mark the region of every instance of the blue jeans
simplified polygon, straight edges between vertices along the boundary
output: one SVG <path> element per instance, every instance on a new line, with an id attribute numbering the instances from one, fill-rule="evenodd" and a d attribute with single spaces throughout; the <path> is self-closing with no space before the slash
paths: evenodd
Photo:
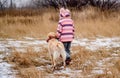
<path id="1" fill-rule="evenodd" d="M 71 53 L 70 52 L 71 42 L 63 42 L 64 48 L 65 46 L 66 55 L 66 59 L 70 59 L 70 55 Z"/>

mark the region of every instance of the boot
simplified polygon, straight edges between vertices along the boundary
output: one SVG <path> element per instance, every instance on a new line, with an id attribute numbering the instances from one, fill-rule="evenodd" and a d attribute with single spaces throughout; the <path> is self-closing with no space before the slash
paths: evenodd
<path id="1" fill-rule="evenodd" d="M 70 57 L 69 59 L 68 57 L 65 62 L 66 62 L 66 65 L 69 65 L 71 61 Z"/>

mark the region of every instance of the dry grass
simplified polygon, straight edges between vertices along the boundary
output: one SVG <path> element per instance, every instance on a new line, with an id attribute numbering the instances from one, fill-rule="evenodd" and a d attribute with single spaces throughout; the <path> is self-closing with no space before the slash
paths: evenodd
<path id="1" fill-rule="evenodd" d="M 49 11 L 45 13 L 42 14 L 44 15 L 26 16 L 11 16 L 7 15 L 3 17 L 0 17 L 0 37 L 5 38 L 3 37 L 16 38 L 21 38 L 27 36 L 31 37 L 35 37 L 43 39 L 46 39 L 46 35 L 50 32 L 52 31 L 55 32 L 57 27 L 57 22 L 59 18 L 58 16 L 58 12 L 56 12 L 52 10 L 51 12 Z M 89 37 L 104 36 L 109 37 L 116 36 L 120 36 L 120 17 L 118 13 L 110 14 L 106 13 L 104 14 L 98 11 L 97 12 L 94 8 L 91 8 L 80 11 L 72 11 L 72 16 L 75 23 L 75 33 L 76 37 L 81 37 L 79 38 L 85 37 Z M 44 72 L 38 70 L 34 67 L 44 66 L 48 64 L 50 64 L 50 60 L 47 54 L 48 51 L 45 49 L 44 48 L 42 52 L 33 52 L 32 50 L 25 53 L 18 52 L 14 52 L 10 54 L 10 55 L 7 59 L 8 62 L 13 64 L 16 66 L 13 68 L 19 71 L 19 73 L 18 75 L 23 78 L 42 78 L 44 74 Z M 114 50 L 115 49 L 111 50 L 108 51 L 103 49 L 96 52 L 91 52 L 80 47 L 72 47 L 72 52 L 73 50 L 72 57 L 72 62 L 70 66 L 67 67 L 70 67 L 72 69 L 79 69 L 83 71 L 84 72 L 90 73 L 92 69 L 96 66 L 95 63 L 96 62 L 101 59 L 103 59 L 109 57 Z M 116 64 L 108 70 L 112 72 L 112 74 L 106 74 L 96 75 L 92 78 L 119 78 L 118 74 L 120 73 L 120 63 L 119 59 L 118 61 L 113 59 L 109 62 L 114 63 Z M 48 70 L 44 71 L 47 72 L 51 72 Z M 49 61 L 47 62 L 43 61 L 45 60 Z M 76 52 L 76 53 L 74 52 L 75 50 Z"/>
<path id="2" fill-rule="evenodd" d="M 74 52 L 72 54 L 72 62 L 70 66 L 68 66 L 72 69 L 78 70 L 82 70 L 84 74 L 90 74 L 90 73 L 93 69 L 94 67 L 98 67 L 97 66 L 96 62 L 99 62 L 99 60 L 103 60 L 103 65 L 107 65 L 106 66 L 104 70 L 105 73 L 103 74 L 96 74 L 92 77 L 95 78 L 107 78 L 105 77 L 110 78 L 119 78 L 118 74 L 120 73 L 120 60 L 114 58 L 110 55 L 116 50 L 119 50 L 119 48 L 115 48 L 108 50 L 103 49 L 93 52 L 83 49 L 85 48 L 79 47 L 72 47 L 73 52 L 74 51 L 77 51 L 76 53 Z M 112 58 L 111 60 L 105 61 L 106 58 Z M 113 66 L 109 66 L 109 64 L 113 64 Z"/>
<path id="3" fill-rule="evenodd" d="M 45 72 L 41 71 L 34 67 L 29 67 L 31 68 L 24 68 L 19 70 L 20 73 L 19 74 L 21 78 L 45 78 Z"/>
<path id="4" fill-rule="evenodd" d="M 27 51 L 28 52 L 17 52 L 17 51 L 10 53 L 10 55 L 5 59 L 10 63 L 15 64 L 15 67 L 13 67 L 17 69 L 17 67 L 20 68 L 18 67 L 23 68 L 27 68 L 33 66 L 40 66 L 45 65 L 50 63 L 48 62 L 43 62 L 45 61 L 41 59 L 44 59 L 49 61 L 48 52 L 47 54 L 47 49 L 43 48 L 42 52 L 34 52 L 32 49 Z"/>
<path id="5" fill-rule="evenodd" d="M 18 71 L 18 74 L 16 74 L 16 77 L 25 78 L 45 78 L 46 74 L 45 75 L 45 71 L 39 70 L 35 67 L 37 67 L 44 66 L 50 64 L 50 61 L 48 60 L 50 60 L 47 53 L 47 49 L 43 48 L 42 52 L 33 52 L 32 49 L 27 51 L 27 52 L 22 53 L 24 52 L 13 52 L 6 58 L 3 59 L 6 60 L 10 63 L 14 65 L 13 68 L 13 69 Z"/>
<path id="6" fill-rule="evenodd" d="M 49 74 L 51 77 L 53 76 L 54 77 L 63 77 L 63 76 L 67 78 L 68 76 L 69 78 L 69 75 L 62 73 L 64 74 L 58 74 L 52 75 L 52 76 L 50 74 L 53 74 L 53 73 L 50 68 L 51 67 L 47 67 L 47 65 L 50 65 L 50 61 L 49 57 L 47 53 L 48 52 L 46 48 L 45 49 L 44 47 L 42 52 L 33 52 L 33 51 L 29 49 L 28 52 L 23 53 L 19 52 L 14 52 L 9 55 L 11 56 L 8 56 L 7 61 L 15 66 L 13 68 L 16 70 L 18 70 L 18 72 L 17 76 L 21 78 L 45 78 L 49 77 Z M 117 50 L 120 48 L 116 48 L 108 50 L 102 49 L 98 51 L 94 52 L 89 51 L 83 48 L 83 47 L 78 46 L 74 47 L 76 46 L 72 47 L 72 52 L 71 56 L 72 60 L 71 64 L 68 66 L 66 66 L 72 70 L 82 70 L 83 77 L 84 76 L 92 73 L 90 72 L 95 68 L 93 67 L 97 67 L 96 62 L 99 62 L 97 61 L 102 60 L 106 58 L 110 58 L 112 53 L 115 51 L 113 50 Z M 112 58 L 114 59 L 107 61 L 104 63 L 102 63 L 108 67 L 105 67 L 104 72 L 106 73 L 102 74 L 94 74 L 93 73 L 92 78 L 119 78 L 120 68 L 120 64 L 119 66 L 120 60 Z M 35 67 L 39 67 L 42 66 L 44 67 L 44 70 L 39 70 Z M 115 64 L 113 66 L 109 66 L 109 63 Z M 77 76 L 79 76 L 78 74 Z"/>
<path id="7" fill-rule="evenodd" d="M 28 51 L 24 53 L 22 52 L 12 52 L 8 58 L 7 57 L 7 61 L 16 65 L 17 66 L 13 67 L 17 69 L 17 67 L 20 68 L 18 67 L 23 68 L 27 68 L 33 66 L 40 66 L 44 65 L 49 64 L 49 62 L 45 62 L 41 59 L 49 60 L 48 55 L 47 57 L 48 53 L 47 55 L 47 50 L 45 49 L 44 48 L 43 52 L 38 52 Z"/>
<path id="8" fill-rule="evenodd" d="M 94 9 L 94 8 L 90 8 L 88 9 L 90 10 L 86 9 L 81 12 L 73 12 L 73 16 L 75 20 L 76 19 L 75 23 L 76 31 L 77 32 L 76 35 L 80 37 L 95 37 L 100 35 L 102 36 L 106 36 L 110 37 L 115 36 L 119 36 L 120 34 L 119 32 L 120 30 L 119 26 L 120 22 L 119 23 L 120 19 L 119 14 L 102 13 L 99 11 Z"/>
<path id="9" fill-rule="evenodd" d="M 33 10 L 35 9 L 11 9 L 1 10 L 0 13 L 0 17 L 3 17 L 7 15 L 12 16 L 26 16 L 24 17 L 28 16 L 41 15 L 44 13 L 45 9 L 43 11 L 42 7 L 41 9 Z"/>
<path id="10" fill-rule="evenodd" d="M 34 37 L 45 39 L 47 34 L 47 33 L 52 31 L 56 32 L 57 25 L 59 17 L 59 13 L 53 10 L 48 10 L 48 12 L 44 12 L 42 15 L 26 16 L 11 16 L 7 15 L 3 17 L 0 18 L 0 36 L 3 37 L 21 38 L 25 36 Z M 75 35 L 78 37 L 95 37 L 100 35 L 103 36 L 111 37 L 112 36 L 120 36 L 120 32 L 119 34 L 120 28 L 120 18 L 119 13 L 114 13 L 110 14 L 106 13 L 102 13 L 99 11 L 93 8 L 89 8 L 81 11 L 72 11 L 72 16 L 75 23 Z"/>
<path id="11" fill-rule="evenodd" d="M 106 68 L 105 73 L 103 74 L 99 74 L 95 75 L 95 78 L 119 78 L 120 76 L 120 74 L 119 76 L 120 72 L 118 71 L 119 70 L 115 68 L 117 67 L 113 66 L 109 68 Z"/>
<path id="12" fill-rule="evenodd" d="M 0 50 L 0 54 L 3 54 L 2 50 L 1 52 Z"/>
<path id="13" fill-rule="evenodd" d="M 87 73 L 91 71 L 94 65 L 94 63 L 88 63 L 88 62 L 90 59 L 92 55 L 93 54 L 89 51 L 84 49 L 85 48 L 78 47 L 74 47 L 73 50 L 75 51 L 79 51 L 77 53 L 73 53 L 72 56 L 72 62 L 70 66 L 71 69 L 80 70 L 81 70 L 85 73 Z"/>
<path id="14" fill-rule="evenodd" d="M 115 66 L 118 70 L 120 73 L 120 60 L 117 60 L 117 63 L 116 61 Z"/>

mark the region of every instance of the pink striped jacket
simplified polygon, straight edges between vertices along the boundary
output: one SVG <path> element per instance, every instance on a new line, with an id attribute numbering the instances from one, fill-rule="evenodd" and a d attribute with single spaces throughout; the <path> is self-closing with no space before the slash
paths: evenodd
<path id="1" fill-rule="evenodd" d="M 68 42 L 73 40 L 74 36 L 74 27 L 73 20 L 70 18 L 66 18 L 59 20 L 59 21 L 57 29 L 57 35 L 60 41 L 63 42 Z"/>

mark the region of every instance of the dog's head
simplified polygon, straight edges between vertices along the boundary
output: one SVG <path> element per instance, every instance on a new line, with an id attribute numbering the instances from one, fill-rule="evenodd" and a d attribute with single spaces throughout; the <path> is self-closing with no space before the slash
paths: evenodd
<path id="1" fill-rule="evenodd" d="M 49 34 L 48 32 L 47 38 L 47 42 L 51 39 L 55 38 L 56 40 L 57 36 L 56 33 L 52 32 L 50 32 Z"/>

